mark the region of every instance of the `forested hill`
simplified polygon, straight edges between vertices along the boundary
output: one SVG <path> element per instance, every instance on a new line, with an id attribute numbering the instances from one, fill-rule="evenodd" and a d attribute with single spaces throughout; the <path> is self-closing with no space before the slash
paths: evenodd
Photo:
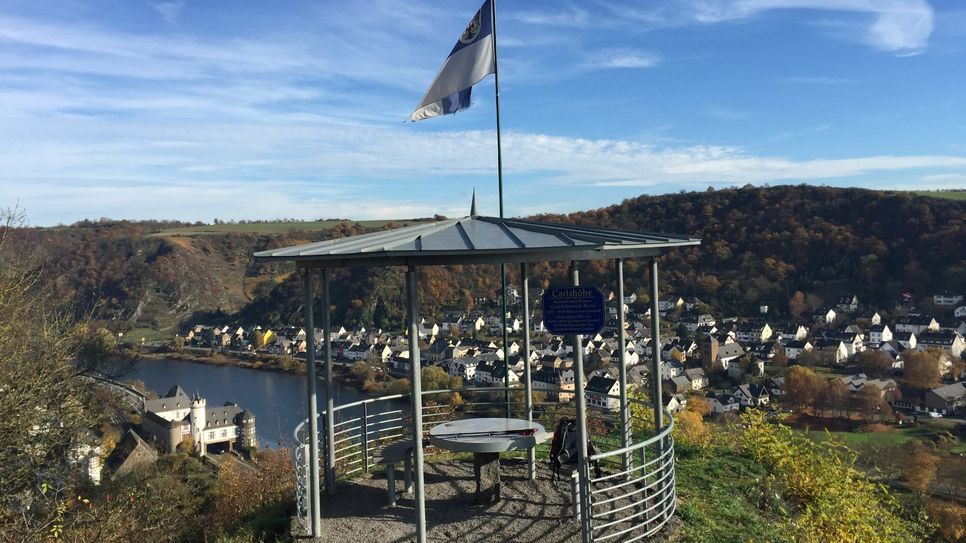
<path id="1" fill-rule="evenodd" d="M 723 313 L 755 312 L 761 303 L 783 312 L 796 289 L 809 294 L 811 304 L 834 303 L 840 294 L 855 293 L 863 300 L 889 306 L 902 290 L 923 296 L 946 289 L 962 291 L 966 285 L 966 202 L 887 192 L 804 186 L 765 187 L 638 197 L 614 206 L 568 215 L 543 215 L 535 219 L 628 230 L 682 233 L 703 238 L 701 247 L 671 251 L 661 259 L 663 293 L 699 297 Z M 59 228 L 23 229 L 18 239 L 44 251 L 44 272 L 62 299 L 73 301 L 77 309 L 132 326 L 171 327 L 198 319 L 286 324 L 300 319 L 300 284 L 287 265 L 254 265 L 250 255 L 256 250 L 360 233 L 368 229 L 348 221 L 322 231 L 274 233 L 239 232 L 186 236 L 168 235 L 158 223 L 98 222 Z M 352 324 L 360 319 L 387 327 L 399 322 L 402 315 L 402 273 L 385 268 L 341 270 L 334 274 L 333 295 L 336 321 Z M 423 309 L 430 314 L 445 305 L 470 305 L 474 297 L 496 295 L 500 276 L 494 267 L 468 267 L 423 269 Z M 609 289 L 613 276 L 610 262 L 593 262 L 582 266 L 583 279 Z M 564 280 L 564 265 L 533 265 L 535 281 L 541 287 Z M 629 261 L 626 266 L 628 288 L 645 293 L 644 267 Z"/>
<path id="2" fill-rule="evenodd" d="M 620 229 L 685 233 L 700 236 L 704 241 L 700 249 L 673 251 L 664 257 L 662 277 L 680 295 L 695 294 L 717 306 L 736 303 L 748 310 L 763 301 L 782 311 L 790 295 L 798 289 L 834 305 L 836 296 L 854 292 L 864 301 L 890 305 L 902 290 L 925 296 L 946 289 L 961 291 L 966 287 L 966 202 L 922 197 L 904 193 L 818 187 L 802 185 L 765 188 L 744 188 L 635 198 L 618 205 L 566 216 L 541 216 L 541 220 L 564 221 Z"/>

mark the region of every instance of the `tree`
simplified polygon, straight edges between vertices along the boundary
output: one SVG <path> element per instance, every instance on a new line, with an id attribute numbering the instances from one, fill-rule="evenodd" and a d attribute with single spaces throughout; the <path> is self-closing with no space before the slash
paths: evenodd
<path id="1" fill-rule="evenodd" d="M 892 358 L 886 353 L 882 351 L 873 349 L 870 349 L 860 352 L 856 356 L 856 363 L 867 375 L 877 377 L 885 375 L 891 372 L 892 366 Z"/>
<path id="2" fill-rule="evenodd" d="M 855 397 L 855 404 L 858 411 L 865 417 L 867 422 L 880 416 L 882 412 L 888 410 L 888 404 L 882 399 L 882 391 L 878 386 L 867 384 L 859 389 Z"/>
<path id="3" fill-rule="evenodd" d="M 709 443 L 711 435 L 710 430 L 704 421 L 700 413 L 687 409 L 678 413 L 675 417 L 675 425 L 673 431 L 675 440 L 690 445 L 705 445 Z"/>
<path id="4" fill-rule="evenodd" d="M 784 348 L 779 347 L 776 351 L 774 355 L 771 360 L 771 364 L 775 367 L 782 368 L 788 366 L 788 359 Z"/>
<path id="5" fill-rule="evenodd" d="M 925 492 L 934 479 L 938 469 L 940 460 L 939 457 L 933 454 L 920 442 L 911 442 L 907 448 L 907 452 L 905 461 L 901 467 L 903 477 L 909 484 L 911 488 L 921 493 Z"/>
<path id="6" fill-rule="evenodd" d="M 23 216 L 15 210 L 0 211 L 0 346 L 0 431 L 4 457 L 0 464 L 0 532 L 14 540 L 46 539 L 53 529 L 64 525 L 67 500 L 77 497 L 77 468 L 68 461 L 70 453 L 88 431 L 97 429 L 108 397 L 81 377 L 96 370 L 115 376 L 119 368 L 112 359 L 114 342 L 92 325 L 73 321 L 70 308 L 61 307 L 48 286 L 39 281 L 40 263 L 28 247 L 16 247 L 10 236 L 12 229 L 23 224 Z"/>
<path id="7" fill-rule="evenodd" d="M 819 402 L 823 410 L 838 410 L 840 415 L 847 408 L 849 400 L 849 394 L 848 385 L 837 379 L 833 379 L 825 382 L 821 388 Z"/>
<path id="8" fill-rule="evenodd" d="M 698 395 L 690 395 L 687 399 L 687 410 L 692 411 L 703 417 L 708 416 L 711 412 L 711 406 L 709 402 L 705 397 Z"/>
<path id="9" fill-rule="evenodd" d="M 737 441 L 741 450 L 765 466 L 767 475 L 762 484 L 790 504 L 791 516 L 784 524 L 789 540 L 810 543 L 838 541 L 886 542 L 923 540 L 922 526 L 904 518 L 899 504 L 885 487 L 871 481 L 866 473 L 856 468 L 856 454 L 843 443 L 834 440 L 818 442 L 784 425 L 769 423 L 761 411 L 749 410 L 742 417 L 742 426 L 738 428 Z"/>
<path id="10" fill-rule="evenodd" d="M 370 379 L 372 374 L 372 371 L 369 365 L 365 362 L 361 361 L 356 361 L 353 365 L 351 369 L 353 374 L 360 383 L 363 383 Z"/>
<path id="11" fill-rule="evenodd" d="M 804 315 L 807 310 L 807 306 L 805 296 L 801 291 L 796 291 L 790 299 L 788 303 L 789 312 L 795 319 L 799 319 Z"/>
<path id="12" fill-rule="evenodd" d="M 904 369 L 903 378 L 909 386 L 920 388 L 934 388 L 939 385 L 941 377 L 941 373 L 939 369 L 939 357 L 937 352 L 932 350 L 916 352 L 907 351 L 903 354 L 904 362 Z"/>
<path id="13" fill-rule="evenodd" d="M 930 521 L 934 524 L 939 535 L 949 542 L 958 542 L 966 539 L 966 506 L 960 505 L 954 502 L 950 502 L 938 500 L 926 500 L 925 505 Z"/>
<path id="14" fill-rule="evenodd" d="M 821 378 L 816 375 L 811 369 L 800 366 L 794 366 L 788 372 L 785 379 L 784 390 L 787 401 L 796 406 L 801 410 L 815 406 L 817 400 L 823 384 Z"/>

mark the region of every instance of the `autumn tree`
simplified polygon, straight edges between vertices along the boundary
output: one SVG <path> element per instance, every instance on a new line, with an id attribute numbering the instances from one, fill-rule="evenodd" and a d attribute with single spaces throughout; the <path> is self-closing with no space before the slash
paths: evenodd
<path id="1" fill-rule="evenodd" d="M 878 386 L 867 384 L 859 389 L 855 396 L 855 405 L 858 411 L 865 417 L 867 421 L 880 417 L 884 411 L 888 411 L 889 407 L 882 397 L 882 391 Z"/>
<path id="2" fill-rule="evenodd" d="M 742 417 L 742 425 L 738 430 L 737 441 L 741 449 L 766 467 L 766 480 L 761 483 L 790 504 L 791 516 L 784 524 L 789 540 L 807 543 L 821 543 L 844 541 L 876 543 L 923 540 L 923 526 L 904 518 L 899 504 L 884 487 L 871 481 L 865 473 L 856 468 L 856 453 L 837 440 L 818 442 L 781 424 L 773 424 L 765 420 L 764 414 L 756 410 L 749 410 Z"/>
<path id="3" fill-rule="evenodd" d="M 10 236 L 11 230 L 23 224 L 23 216 L 10 210 L 0 212 L 0 365 L 0 439 L 2 450 L 0 466 L 0 534 L 11 540 L 39 540 L 53 537 L 53 528 L 65 526 L 69 521 L 65 516 L 69 500 L 77 501 L 79 479 L 77 467 L 67 459 L 88 432 L 98 428 L 111 398 L 84 378 L 86 374 L 98 371 L 114 374 L 118 368 L 113 365 L 113 353 L 101 351 L 116 346 L 113 337 L 86 323 L 77 323 L 72 317 L 72 311 L 51 294 L 50 287 L 39 281 L 41 263 L 28 247 L 16 246 Z"/>
<path id="4" fill-rule="evenodd" d="M 907 350 L 903 355 L 904 365 L 903 380 L 910 386 L 918 388 L 934 388 L 938 386 L 942 376 L 939 367 L 939 357 L 936 351 L 932 350 L 913 352 Z"/>
<path id="5" fill-rule="evenodd" d="M 822 409 L 824 415 L 826 411 L 838 411 L 840 416 L 847 409 L 849 402 L 849 390 L 847 385 L 838 379 L 830 379 L 821 385 L 818 402 Z"/>
<path id="6" fill-rule="evenodd" d="M 808 368 L 800 366 L 794 366 L 788 372 L 785 378 L 784 387 L 785 397 L 787 401 L 796 406 L 801 410 L 814 406 L 823 386 L 822 378 L 816 375 L 814 371 Z"/>
<path id="7" fill-rule="evenodd" d="M 708 416 L 712 411 L 710 403 L 704 396 L 693 394 L 688 396 L 686 409 L 694 412 L 703 417 Z"/>
<path id="8" fill-rule="evenodd" d="M 925 508 L 931 522 L 935 527 L 939 535 L 949 542 L 960 542 L 966 540 L 966 507 L 955 502 L 949 501 L 949 502 L 938 500 L 926 500 L 925 504 Z"/>
<path id="9" fill-rule="evenodd" d="M 892 359 L 890 355 L 880 350 L 874 349 L 868 349 L 857 353 L 855 359 L 856 363 L 867 375 L 875 377 L 886 375 L 892 371 Z"/>
<path id="10" fill-rule="evenodd" d="M 690 445 L 705 445 L 710 442 L 711 434 L 710 429 L 703 419 L 702 415 L 695 411 L 686 409 L 675 415 L 675 424 L 672 433 L 676 441 Z"/>
<path id="11" fill-rule="evenodd" d="M 807 310 L 807 306 L 805 296 L 801 291 L 796 291 L 792 297 L 790 298 L 788 303 L 789 313 L 796 319 L 801 319 Z"/>
<path id="12" fill-rule="evenodd" d="M 905 461 L 901 467 L 903 477 L 909 484 L 911 488 L 921 493 L 926 491 L 935 478 L 939 466 L 940 460 L 938 456 L 929 451 L 925 445 L 920 442 L 910 442 L 911 444 L 907 447 L 907 451 Z"/>
<path id="13" fill-rule="evenodd" d="M 772 366 L 780 368 L 786 367 L 788 364 L 788 359 L 784 348 L 778 348 L 775 353 L 770 362 Z"/>

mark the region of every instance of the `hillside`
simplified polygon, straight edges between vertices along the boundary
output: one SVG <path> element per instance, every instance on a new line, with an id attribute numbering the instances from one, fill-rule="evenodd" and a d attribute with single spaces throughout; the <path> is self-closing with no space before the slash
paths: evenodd
<path id="1" fill-rule="evenodd" d="M 794 291 L 809 293 L 809 304 L 833 303 L 838 295 L 855 292 L 862 301 L 889 307 L 900 291 L 921 295 L 966 286 L 966 202 L 900 193 L 804 186 L 720 190 L 638 197 L 610 207 L 567 215 L 543 215 L 536 219 L 631 230 L 685 233 L 703 238 L 701 247 L 674 251 L 661 258 L 663 292 L 699 297 L 721 312 L 757 311 L 758 304 L 768 304 L 782 312 Z M 334 223 L 308 230 L 275 226 L 269 230 L 220 225 L 237 231 L 216 232 L 205 226 L 120 222 L 89 222 L 71 227 L 23 229 L 17 239 L 43 248 L 45 274 L 61 297 L 74 301 L 79 312 L 94 311 L 99 317 L 131 327 L 167 328 L 196 319 L 238 320 L 276 324 L 299 321 L 301 288 L 289 265 L 254 265 L 250 255 L 257 250 L 395 227 L 400 223 Z M 352 269 L 333 273 L 334 320 L 349 324 L 361 320 L 385 327 L 402 320 L 402 274 L 386 269 Z M 475 296 L 495 297 L 499 288 L 498 272 L 491 266 L 423 269 L 423 310 L 432 313 L 447 305 L 471 305 Z M 583 279 L 608 289 L 613 278 L 609 262 L 582 264 Z M 563 281 L 565 264 L 537 264 L 531 270 L 538 286 Z M 626 263 L 628 289 L 646 294 L 646 275 L 637 262 Z"/>

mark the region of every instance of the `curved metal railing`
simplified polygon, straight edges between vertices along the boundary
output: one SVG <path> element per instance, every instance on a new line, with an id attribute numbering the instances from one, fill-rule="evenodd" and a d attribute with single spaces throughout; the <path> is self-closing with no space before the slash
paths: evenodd
<path id="1" fill-rule="evenodd" d="M 588 429 L 596 451 L 588 460 L 599 462 L 604 469 L 601 477 L 591 477 L 589 473 L 578 474 L 580 493 L 580 520 L 585 523 L 593 541 L 633 542 L 654 535 L 668 522 L 675 512 L 676 500 L 673 441 L 671 437 L 674 418 L 664 409 L 665 425 L 658 434 L 653 433 L 652 404 L 629 398 L 628 428 L 621 428 L 619 409 L 587 408 Z M 374 471 L 373 454 L 380 448 L 395 441 L 409 437 L 412 413 L 409 394 L 395 394 L 335 406 L 333 431 L 335 455 L 335 475 L 342 480 Z M 506 416 L 505 386 L 423 391 L 423 433 L 440 423 L 468 416 Z M 309 429 L 306 418 L 295 428 L 296 500 L 298 517 L 302 522 L 307 518 L 309 469 L 308 455 Z M 575 404 L 572 390 L 534 389 L 535 394 L 552 398 L 571 397 L 569 401 L 533 401 L 533 420 L 542 423 L 551 433 L 560 417 L 575 418 Z M 522 388 L 511 388 L 509 416 L 526 419 Z M 326 473 L 326 451 L 325 423 L 319 426 L 321 472 Z M 550 441 L 537 446 L 537 456 L 548 457 Z M 630 437 L 628 446 L 622 448 L 620 436 L 625 430 Z M 452 402 L 456 393 L 462 401 Z M 323 410 L 318 417 L 325 420 Z"/>

